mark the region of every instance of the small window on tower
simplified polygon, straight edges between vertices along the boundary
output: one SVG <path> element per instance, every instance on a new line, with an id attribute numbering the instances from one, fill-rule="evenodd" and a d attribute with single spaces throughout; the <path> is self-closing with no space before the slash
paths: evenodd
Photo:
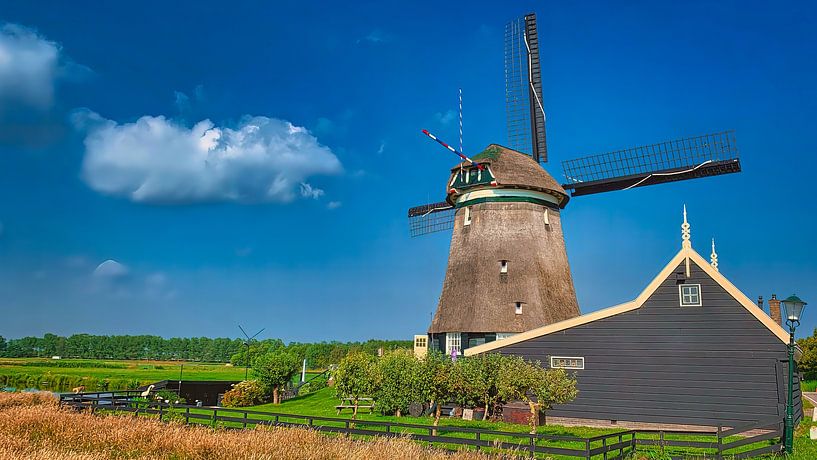
<path id="1" fill-rule="evenodd" d="M 500 273 L 503 274 L 507 274 L 508 272 L 508 261 L 506 260 L 500 260 Z"/>
<path id="2" fill-rule="evenodd" d="M 471 224 L 471 216 L 470 207 L 465 207 L 464 212 L 464 225 L 467 226 Z"/>
<path id="3" fill-rule="evenodd" d="M 515 314 L 520 315 L 522 314 L 522 302 L 516 302 L 515 305 Z"/>
<path id="4" fill-rule="evenodd" d="M 550 225 L 549 216 L 549 209 L 545 208 L 544 213 L 544 224 L 549 226 Z"/>

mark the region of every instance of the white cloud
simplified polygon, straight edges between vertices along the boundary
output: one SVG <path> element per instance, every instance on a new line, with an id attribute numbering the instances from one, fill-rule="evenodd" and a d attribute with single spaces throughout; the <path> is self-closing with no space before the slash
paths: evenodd
<path id="1" fill-rule="evenodd" d="M 439 123 L 445 125 L 449 124 L 457 118 L 457 113 L 453 110 L 449 110 L 443 113 L 439 112 L 434 115 L 434 119 Z"/>
<path id="2" fill-rule="evenodd" d="M 378 44 L 387 41 L 387 37 L 380 29 L 375 29 L 370 32 L 364 37 L 357 40 L 358 45 L 363 41 L 365 41 L 374 44 Z"/>
<path id="3" fill-rule="evenodd" d="M 377 151 L 377 154 L 381 154 L 384 153 L 386 145 L 385 141 L 382 141 Z"/>
<path id="4" fill-rule="evenodd" d="M 126 197 L 134 202 L 157 203 L 180 203 L 226 201 L 247 202 L 289 202 L 297 197 L 299 188 L 302 196 L 306 185 L 310 197 L 316 198 L 324 192 L 305 183 L 305 179 L 319 175 L 333 175 L 342 172 L 341 162 L 329 148 L 320 144 L 317 139 L 304 128 L 296 126 L 287 121 L 260 116 L 243 118 L 235 128 L 215 126 L 209 119 L 188 128 L 162 116 L 144 116 L 133 123 L 119 124 L 88 110 L 75 113 L 74 122 L 78 128 L 87 130 L 82 175 L 86 183 L 97 192 Z"/>
<path id="5" fill-rule="evenodd" d="M 60 70 L 60 46 L 54 42 L 45 39 L 32 30 L 22 26 L 13 24 L 5 24 L 0 29 L 0 104 L 22 103 L 33 108 L 42 109 L 48 109 L 53 104 L 55 81 Z"/>
<path id="6" fill-rule="evenodd" d="M 327 208 L 331 210 L 333 210 L 341 207 L 342 206 L 342 202 L 338 201 L 331 201 L 327 204 Z"/>
<path id="7" fill-rule="evenodd" d="M 325 194 L 324 190 L 317 188 L 312 187 L 309 183 L 300 183 L 300 190 L 301 196 L 305 198 L 317 199 Z"/>
<path id="8" fill-rule="evenodd" d="M 98 279 L 115 281 L 116 280 L 120 280 L 125 278 L 130 274 L 130 269 L 126 266 L 112 259 L 108 259 L 98 265 L 93 272 L 93 276 Z"/>

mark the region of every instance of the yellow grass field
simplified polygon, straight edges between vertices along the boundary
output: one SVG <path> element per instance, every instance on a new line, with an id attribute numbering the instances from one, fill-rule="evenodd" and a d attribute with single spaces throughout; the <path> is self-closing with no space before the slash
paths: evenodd
<path id="1" fill-rule="evenodd" d="M 377 459 L 469 460 L 498 458 L 474 452 L 451 453 L 425 447 L 412 441 L 396 439 L 378 439 L 367 441 L 357 441 L 342 437 L 332 437 L 316 432 L 302 429 L 268 428 L 242 431 L 192 427 L 174 423 L 168 424 L 149 419 L 118 415 L 102 416 L 89 414 L 58 407 L 56 399 L 46 394 L 16 393 L 0 393 L 0 460 L 20 459 L 43 460 L 69 459 L 74 460 L 121 459 L 215 460 L 240 459 L 264 460 L 281 459 Z"/>

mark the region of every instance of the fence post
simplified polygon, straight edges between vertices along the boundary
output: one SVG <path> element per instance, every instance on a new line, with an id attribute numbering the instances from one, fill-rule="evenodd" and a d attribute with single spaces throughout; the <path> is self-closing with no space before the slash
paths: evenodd
<path id="1" fill-rule="evenodd" d="M 247 424 L 248 414 L 246 411 L 243 413 L 244 417 L 243 428 L 245 429 L 247 428 Z"/>
<path id="2" fill-rule="evenodd" d="M 215 427 L 217 422 L 217 409 L 214 408 L 213 410 L 212 421 L 212 427 Z"/>
<path id="3" fill-rule="evenodd" d="M 163 406 L 160 402 L 159 404 L 159 421 L 162 421 L 163 419 Z"/>
<path id="4" fill-rule="evenodd" d="M 186 407 L 185 416 L 185 423 L 186 425 L 189 424 L 189 420 L 190 408 L 188 407 Z"/>
<path id="5" fill-rule="evenodd" d="M 476 433 L 476 441 L 481 441 L 481 434 L 478 430 Z M 480 451 L 481 449 L 481 447 L 478 443 L 475 450 Z"/>
<path id="6" fill-rule="evenodd" d="M 665 432 L 661 431 L 659 433 L 659 443 L 661 455 L 664 456 L 664 433 Z"/>
<path id="7" fill-rule="evenodd" d="M 589 460 L 591 459 L 590 448 L 590 441 L 589 439 L 585 439 L 585 449 L 586 459 Z"/>
<path id="8" fill-rule="evenodd" d="M 536 448 L 535 439 L 535 435 L 531 434 L 529 436 L 529 446 L 530 458 L 535 458 L 535 446 Z"/>
<path id="9" fill-rule="evenodd" d="M 723 456 L 722 455 L 722 426 L 718 424 L 717 433 L 717 460 L 722 460 Z"/>
<path id="10" fill-rule="evenodd" d="M 607 439 L 606 437 L 602 439 L 603 455 L 603 460 L 608 460 L 607 447 Z"/>

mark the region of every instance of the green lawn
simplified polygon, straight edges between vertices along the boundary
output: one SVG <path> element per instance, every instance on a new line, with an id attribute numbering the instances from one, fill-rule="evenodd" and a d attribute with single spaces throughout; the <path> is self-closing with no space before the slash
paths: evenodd
<path id="1" fill-rule="evenodd" d="M 46 390 L 67 391 L 76 386 L 85 385 L 88 391 L 111 389 L 128 389 L 162 380 L 177 380 L 180 376 L 185 380 L 244 380 L 245 368 L 228 366 L 222 363 L 202 363 L 159 361 L 81 360 L 67 359 L 55 360 L 40 358 L 1 358 L 0 363 L 0 387 L 35 388 Z M 248 375 L 253 376 L 251 368 Z"/>
<path id="2" fill-rule="evenodd" d="M 350 418 L 350 410 L 338 417 L 334 406 L 339 403 L 332 388 L 326 388 L 315 393 L 295 398 L 277 405 L 267 404 L 250 408 L 256 410 L 290 414 Z M 808 416 L 798 427 L 795 437 L 795 454 L 789 458 L 793 460 L 817 460 L 817 443 L 809 440 L 809 429 L 813 424 Z M 549 425 L 536 428 L 539 434 L 584 437 L 589 437 L 621 431 L 621 429 L 615 429 L 580 427 L 567 427 L 555 425 Z M 463 426 L 524 433 L 528 431 L 528 426 L 500 422 L 474 421 L 443 417 L 440 422 L 440 426 Z M 360 421 L 387 421 L 425 425 L 430 425 L 434 420 L 430 417 L 419 418 L 387 416 L 376 414 L 363 413 L 357 415 Z M 690 441 L 713 441 L 713 436 L 668 436 L 668 440 L 674 438 Z M 580 445 L 568 442 L 560 442 L 547 445 L 572 448 L 584 448 Z M 649 452 L 645 446 L 638 451 L 647 454 L 647 458 L 661 459 L 657 451 Z M 750 450 L 765 444 L 753 444 L 737 451 Z M 689 452 L 695 449 L 674 448 L 676 456 L 683 451 Z M 805 408 L 810 408 L 810 404 L 806 403 Z M 556 455 L 551 458 L 562 458 Z M 735 437 L 729 441 L 740 439 Z"/>

